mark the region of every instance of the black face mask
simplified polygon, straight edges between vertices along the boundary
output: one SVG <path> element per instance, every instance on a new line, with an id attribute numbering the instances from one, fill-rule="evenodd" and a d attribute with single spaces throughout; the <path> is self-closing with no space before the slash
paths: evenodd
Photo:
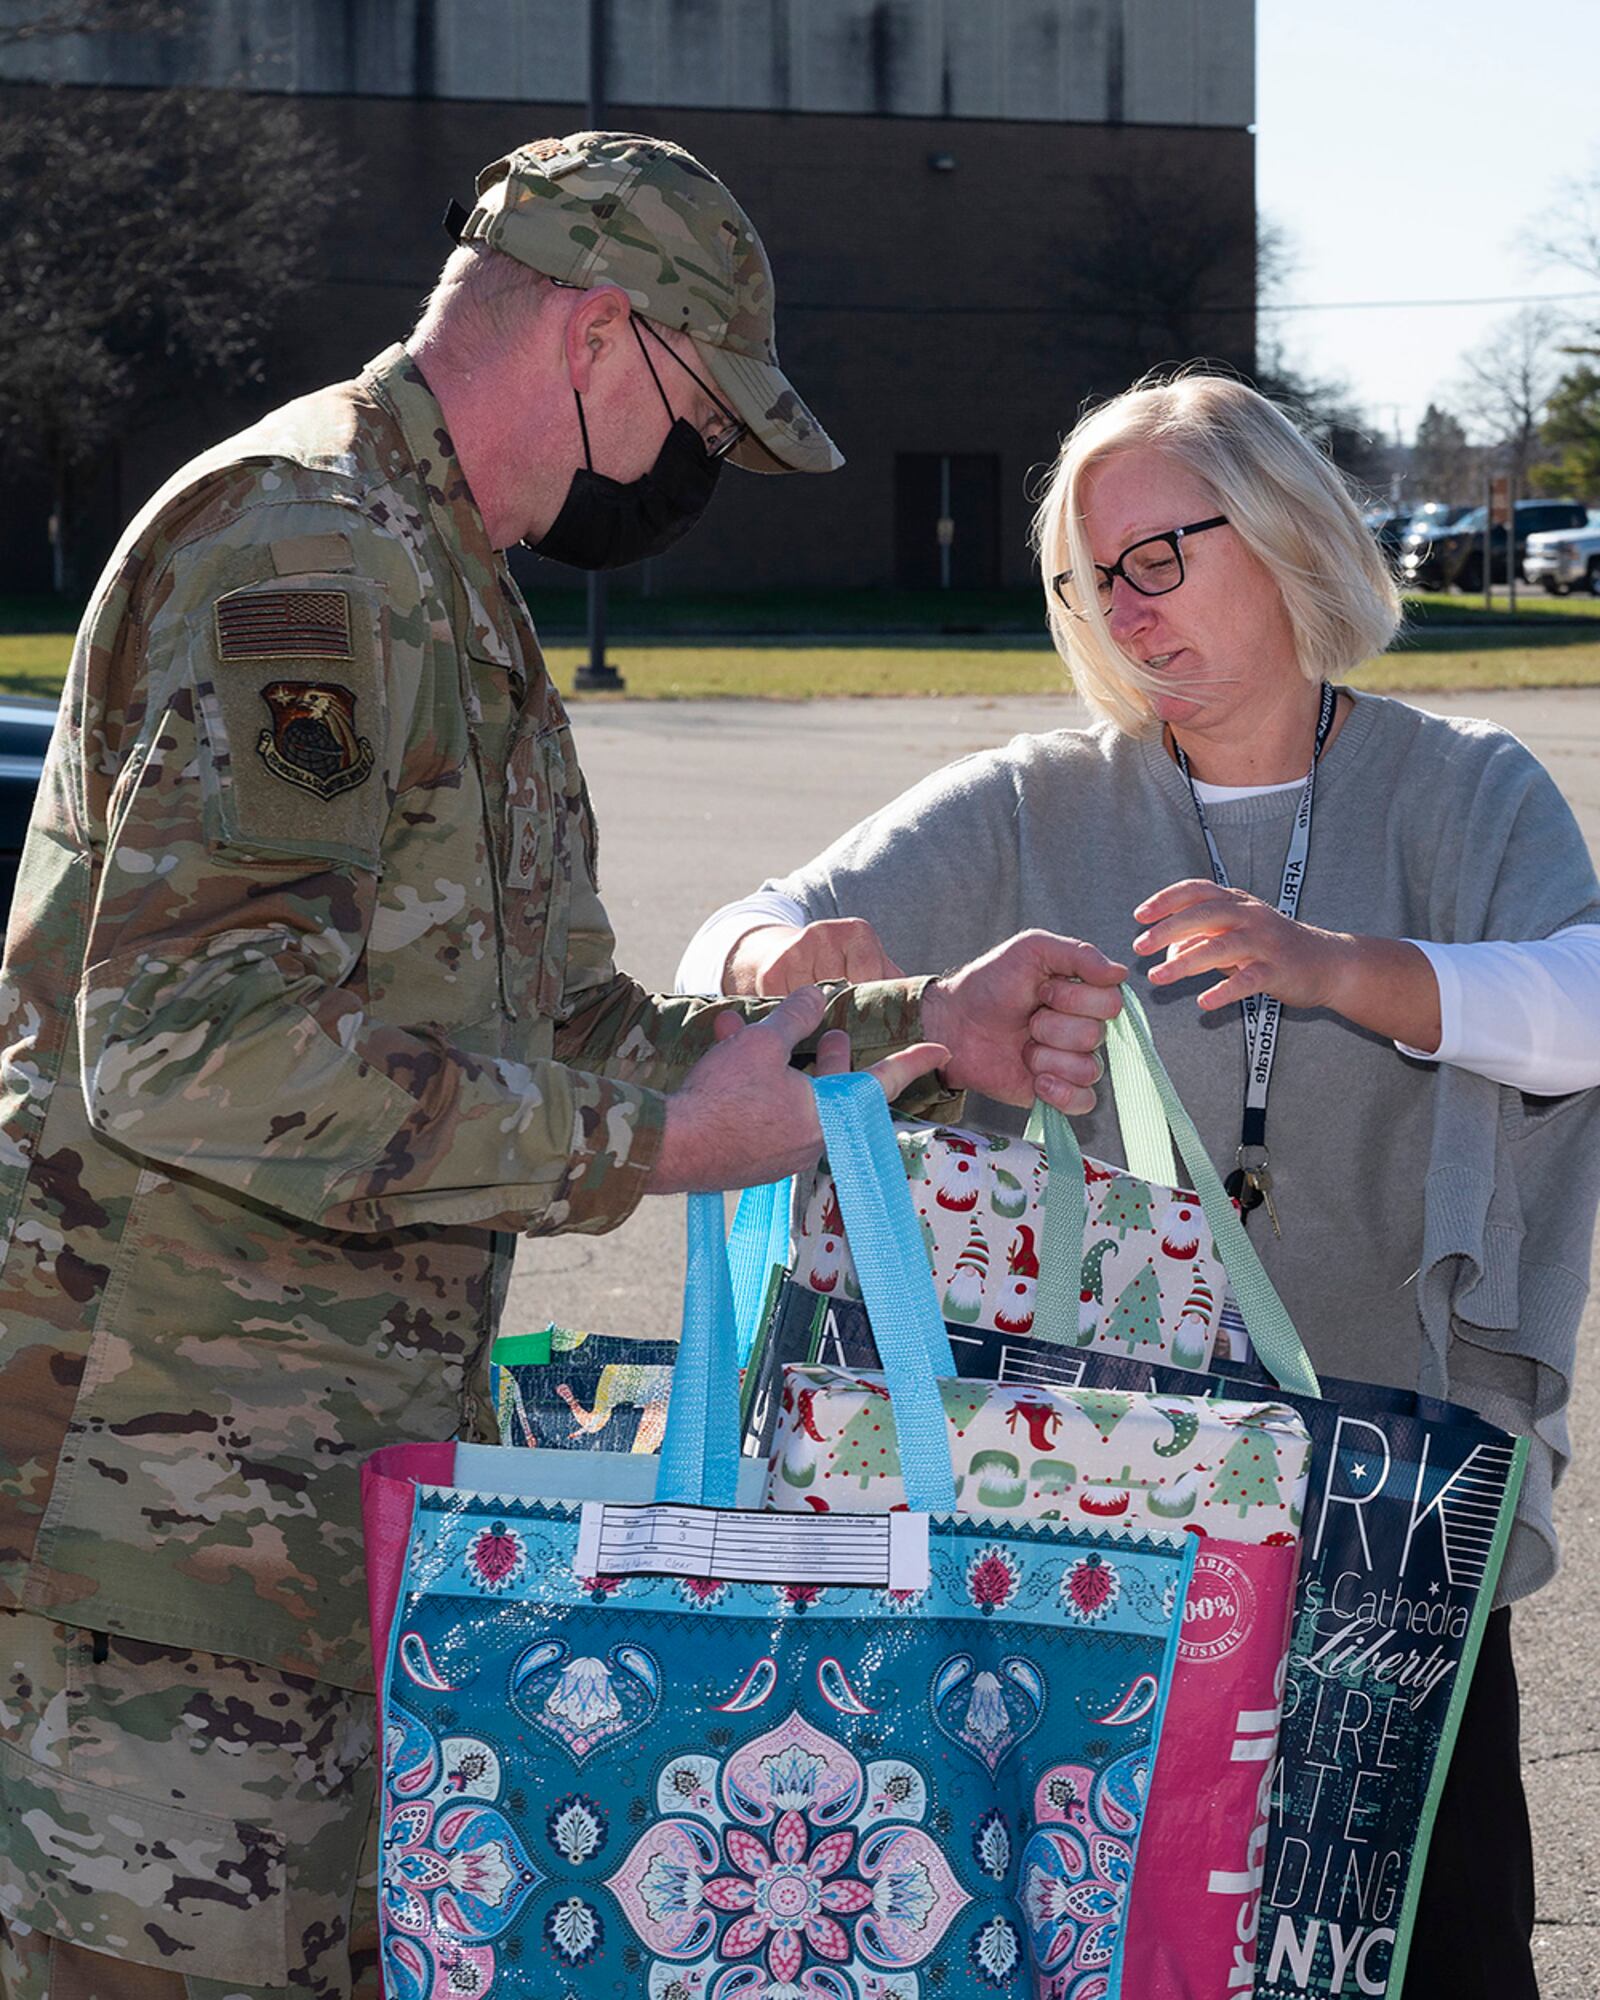
<path id="1" fill-rule="evenodd" d="M 595 472 L 591 463 L 575 472 L 562 508 L 542 539 L 526 544 L 544 557 L 587 570 L 613 569 L 638 562 L 662 552 L 678 541 L 703 513 L 717 484 L 721 463 L 711 458 L 699 433 L 686 419 L 676 419 L 650 471 L 627 484 Z"/>
<path id="2" fill-rule="evenodd" d="M 721 460 L 711 457 L 699 432 L 685 419 L 676 417 L 651 470 L 632 482 L 623 483 L 594 471 L 581 397 L 574 391 L 586 465 L 575 472 L 559 514 L 541 539 L 525 544 L 543 557 L 588 570 L 608 570 L 639 562 L 670 548 L 697 521 L 709 503 L 719 477 Z M 672 409 L 635 322 L 635 335 L 670 418 Z"/>

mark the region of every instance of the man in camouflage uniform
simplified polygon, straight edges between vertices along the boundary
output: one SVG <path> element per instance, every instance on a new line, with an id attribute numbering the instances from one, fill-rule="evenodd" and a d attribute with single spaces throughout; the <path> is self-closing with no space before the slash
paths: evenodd
<path id="1" fill-rule="evenodd" d="M 947 1082 L 1082 1108 L 1115 972 L 1086 947 L 1031 935 L 952 978 L 798 994 L 776 1008 L 653 998 L 617 971 L 596 877 L 595 830 L 566 718 L 500 549 L 522 536 L 598 564 L 680 533 L 709 489 L 714 450 L 760 470 L 830 470 L 839 457 L 777 368 L 767 259 L 728 191 L 676 147 L 621 135 L 583 135 L 530 147 L 493 166 L 418 331 L 351 382 L 293 404 L 181 470 L 126 531 L 81 628 L 18 886 L 6 956 L 0 1122 L 0 1991 L 10 2000 L 349 1993 L 353 1896 L 375 1783 L 357 1468 L 382 1443 L 492 1434 L 484 1367 L 519 1233 L 609 1230 L 647 1193 L 750 1184 L 816 1156 L 811 1093 L 788 1061 L 826 1026 L 845 1027 L 892 1095 L 944 1058 Z"/>

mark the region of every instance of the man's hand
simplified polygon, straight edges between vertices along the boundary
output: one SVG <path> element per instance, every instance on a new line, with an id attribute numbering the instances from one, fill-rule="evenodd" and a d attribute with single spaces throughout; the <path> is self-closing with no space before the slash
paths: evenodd
<path id="1" fill-rule="evenodd" d="M 696 1063 L 681 1088 L 667 1099 L 666 1131 L 646 1188 L 651 1195 L 738 1189 L 814 1167 L 823 1147 L 811 1083 L 788 1064 L 795 1047 L 821 1025 L 826 1002 L 814 985 L 797 990 L 759 1023 L 747 1024 L 730 1011 L 716 1019 L 717 1045 Z M 870 1071 L 891 1101 L 912 1083 L 949 1060 L 948 1048 L 925 1042 L 903 1049 L 873 1065 Z M 849 1069 L 850 1044 L 842 1031 L 832 1031 L 820 1041 L 817 1068 L 821 1074 Z"/>
<path id="2" fill-rule="evenodd" d="M 1087 943 L 1033 930 L 1017 936 L 980 959 L 925 988 L 922 1006 L 923 1028 L 952 1050 L 942 1074 L 951 1088 L 977 1091 L 999 1101 L 1026 1106 L 1038 1095 L 1068 1115 L 1082 1115 L 1094 1107 L 1093 1085 L 1102 1071 L 1095 1050 L 1104 1038 L 1104 1023 L 1122 1009 L 1118 987 L 1129 971 Z"/>
<path id="3" fill-rule="evenodd" d="M 782 996 L 805 984 L 836 980 L 854 983 L 903 977 L 902 969 L 889 957 L 872 926 L 862 919 L 840 918 L 799 926 L 777 924 L 761 926 L 743 934 L 730 952 L 724 970 L 724 992 L 752 996 Z"/>

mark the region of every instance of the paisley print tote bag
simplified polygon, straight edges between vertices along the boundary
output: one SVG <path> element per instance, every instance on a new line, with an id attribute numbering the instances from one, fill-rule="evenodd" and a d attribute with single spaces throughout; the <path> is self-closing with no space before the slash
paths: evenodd
<path id="1" fill-rule="evenodd" d="M 899 1444 L 908 1509 L 880 1517 L 790 1517 L 740 1509 L 734 1330 L 718 1200 L 694 1207 L 685 1334 L 660 1456 L 447 1446 L 413 1475 L 401 1447 L 371 1466 L 375 1637 L 382 1643 L 384 1967 L 391 2000 L 605 1993 L 655 2000 L 915 2000 L 994 1993 L 1025 2000 L 1114 2000 L 1124 1992 L 1125 1910 L 1194 1557 L 1192 1537 L 1115 1536 L 1065 1525 L 955 1519 L 952 1464 L 934 1378 L 951 1370 L 930 1280 L 906 1287 L 892 1224 L 873 1211 L 872 1184 L 893 1136 L 872 1079 L 840 1076 L 817 1084 L 830 1148 L 845 1171 Z"/>

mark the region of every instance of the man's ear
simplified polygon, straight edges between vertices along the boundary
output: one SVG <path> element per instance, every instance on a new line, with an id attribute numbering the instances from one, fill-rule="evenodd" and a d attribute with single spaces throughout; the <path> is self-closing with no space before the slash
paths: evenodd
<path id="1" fill-rule="evenodd" d="M 577 299 L 568 318 L 564 340 L 564 354 L 569 377 L 575 390 L 583 395 L 592 385 L 596 365 L 620 350 L 628 330 L 632 307 L 626 293 L 616 285 L 603 285 L 588 290 Z"/>

